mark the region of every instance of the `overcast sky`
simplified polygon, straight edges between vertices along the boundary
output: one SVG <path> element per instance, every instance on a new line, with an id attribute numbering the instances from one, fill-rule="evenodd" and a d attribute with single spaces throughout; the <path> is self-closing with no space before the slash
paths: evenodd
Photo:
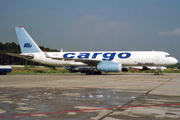
<path id="1" fill-rule="evenodd" d="M 64 51 L 91 51 L 103 50 L 110 51 L 108 50 L 125 51 L 130 50 L 141 51 L 153 50 L 160 51 L 165 51 L 169 53 L 180 61 L 180 53 L 179 55 L 180 47 L 180 0 L 0 0 L 0 42 L 13 42 L 18 43 L 14 28 L 17 26 L 23 26 L 26 30 L 39 46 L 43 46 L 55 49 L 64 49 Z"/>

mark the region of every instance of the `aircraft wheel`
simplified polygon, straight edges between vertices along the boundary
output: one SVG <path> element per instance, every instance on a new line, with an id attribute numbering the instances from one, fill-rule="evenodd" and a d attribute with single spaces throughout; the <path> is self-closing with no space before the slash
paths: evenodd
<path id="1" fill-rule="evenodd" d="M 101 71 L 98 71 L 98 75 L 101 75 L 102 74 Z"/>
<path id="2" fill-rule="evenodd" d="M 5 71 L 1 72 L 1 75 L 6 75 L 7 73 L 8 72 Z"/>
<path id="3" fill-rule="evenodd" d="M 90 71 L 90 75 L 94 75 L 94 72 L 92 71 Z"/>
<path id="4" fill-rule="evenodd" d="M 88 71 L 86 71 L 86 75 L 90 75 L 90 72 Z"/>
<path id="5" fill-rule="evenodd" d="M 155 75 L 158 75 L 158 72 L 155 72 Z"/>

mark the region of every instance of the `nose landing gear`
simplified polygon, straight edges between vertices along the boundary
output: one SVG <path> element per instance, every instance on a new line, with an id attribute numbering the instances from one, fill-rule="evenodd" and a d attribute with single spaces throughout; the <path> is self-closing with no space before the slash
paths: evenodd
<path id="1" fill-rule="evenodd" d="M 156 68 L 156 72 L 152 75 L 164 75 L 161 70 L 161 68 Z"/>

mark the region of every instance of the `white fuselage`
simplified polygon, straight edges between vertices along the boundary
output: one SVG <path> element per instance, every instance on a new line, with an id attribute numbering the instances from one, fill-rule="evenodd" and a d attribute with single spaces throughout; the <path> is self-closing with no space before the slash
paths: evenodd
<path id="1" fill-rule="evenodd" d="M 120 63 L 124 66 L 164 66 L 173 65 L 177 63 L 178 62 L 175 58 L 170 56 L 168 53 L 160 51 L 102 51 L 90 52 L 85 51 L 81 52 L 46 52 L 46 53 L 49 57 L 46 56 L 44 52 L 34 53 L 28 53 L 34 55 L 34 58 L 30 60 L 32 61 L 44 64 L 59 66 L 84 66 L 89 65 L 91 64 L 87 64 L 92 60 L 93 62 L 97 61 L 111 61 L 116 63 Z"/>

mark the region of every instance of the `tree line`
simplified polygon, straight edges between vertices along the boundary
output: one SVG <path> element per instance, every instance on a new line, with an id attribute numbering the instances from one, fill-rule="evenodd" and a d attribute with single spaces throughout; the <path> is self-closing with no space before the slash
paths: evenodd
<path id="1" fill-rule="evenodd" d="M 8 42 L 3 44 L 4 43 L 0 42 L 0 65 L 25 65 L 26 63 L 29 65 L 42 65 L 42 64 L 30 61 L 28 61 L 28 63 L 27 60 L 20 58 L 7 55 L 3 54 L 4 52 L 15 53 L 21 53 L 20 46 L 20 45 L 13 42 L 12 43 Z M 39 46 L 41 50 L 44 50 L 48 52 L 57 52 L 60 50 L 52 49 L 42 46 Z M 180 68 L 180 63 L 178 63 L 178 64 L 170 66 L 168 66 L 168 68 L 172 68 L 177 67 L 179 70 Z"/>
<path id="2" fill-rule="evenodd" d="M 25 59 L 20 58 L 7 55 L 4 54 L 4 52 L 15 53 L 21 53 L 20 46 L 20 45 L 13 42 L 11 44 L 10 42 L 4 43 L 0 42 L 0 65 L 25 65 L 26 63 L 26 61 L 28 65 L 41 65 L 43 64 L 37 63 L 30 61 L 27 62 Z M 60 50 L 52 49 L 42 46 L 39 46 L 41 50 L 44 50 L 48 52 L 56 52 Z"/>

